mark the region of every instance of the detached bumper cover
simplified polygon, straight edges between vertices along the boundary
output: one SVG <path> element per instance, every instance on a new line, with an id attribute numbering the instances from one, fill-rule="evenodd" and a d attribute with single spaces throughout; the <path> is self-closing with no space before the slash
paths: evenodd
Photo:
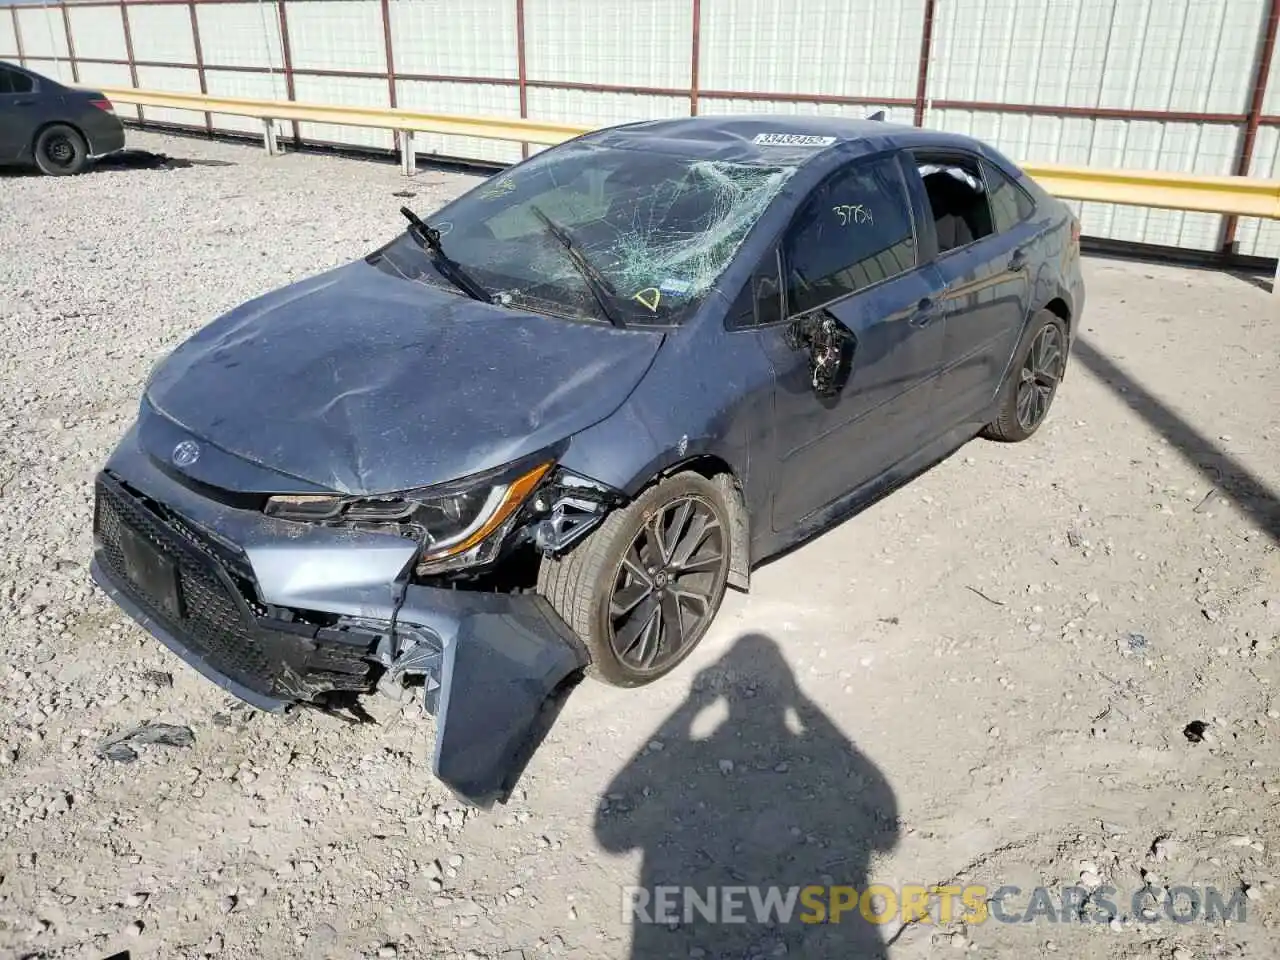
<path id="1" fill-rule="evenodd" d="M 506 800 L 586 664 L 585 652 L 568 627 L 540 596 L 477 593 L 409 585 L 397 610 L 365 609 L 363 617 L 344 616 L 331 626 L 281 619 L 260 595 L 253 562 L 256 554 L 279 567 L 281 545 L 267 543 L 261 551 L 241 551 L 143 497 L 104 472 L 96 482 L 95 553 L 91 566 L 92 579 L 134 620 L 203 675 L 237 697 L 261 709 L 278 713 L 297 703 L 319 701 L 332 694 L 370 693 L 384 671 L 417 673 L 424 678 L 424 704 L 438 723 L 432 770 L 457 796 L 481 808 Z M 318 554 L 299 550 L 295 558 L 301 566 Z M 210 516 L 229 512 L 222 506 Z"/>
<path id="2" fill-rule="evenodd" d="M 505 800 L 555 720 L 564 701 L 582 675 L 588 659 L 579 641 L 544 599 L 533 595 L 474 594 L 412 587 L 398 620 L 425 625 L 441 642 L 439 669 L 427 674 L 429 706 L 433 679 L 438 683 L 437 729 L 433 765 L 434 774 L 459 796 L 481 807 Z"/>

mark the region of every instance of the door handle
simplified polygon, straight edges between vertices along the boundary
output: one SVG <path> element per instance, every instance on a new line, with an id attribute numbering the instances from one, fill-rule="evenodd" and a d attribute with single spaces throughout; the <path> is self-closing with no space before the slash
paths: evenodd
<path id="1" fill-rule="evenodd" d="M 939 312 L 939 306 L 938 301 L 930 297 L 920 299 L 908 322 L 913 326 L 920 327 L 926 326 L 935 319 Z"/>
<path id="2" fill-rule="evenodd" d="M 1008 269 L 1012 271 L 1021 271 L 1026 265 L 1028 258 L 1025 250 L 1019 248 L 1014 251 L 1008 263 Z"/>
<path id="3" fill-rule="evenodd" d="M 20 106 L 30 106 L 34 105 L 36 101 L 33 99 L 19 99 L 14 101 L 15 105 Z"/>

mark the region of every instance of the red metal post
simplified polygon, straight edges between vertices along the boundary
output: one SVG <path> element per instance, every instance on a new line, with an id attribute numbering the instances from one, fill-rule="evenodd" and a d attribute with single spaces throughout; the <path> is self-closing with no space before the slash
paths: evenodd
<path id="1" fill-rule="evenodd" d="M 690 116 L 696 116 L 698 112 L 699 88 L 700 53 L 701 0 L 692 0 L 692 28 L 691 61 L 690 112 Z"/>
<path id="2" fill-rule="evenodd" d="M 397 95 L 393 40 L 389 4 L 389 0 L 380 0 L 380 12 L 383 31 L 386 78 L 388 86 L 388 105 L 394 109 L 397 105 Z M 403 149 L 405 145 L 401 144 L 401 132 L 396 130 L 392 132 L 393 142 L 393 150 L 398 151 Z"/>
<path id="3" fill-rule="evenodd" d="M 79 73 L 69 14 L 65 0 L 60 5 L 70 65 L 74 84 L 80 82 Z"/>
<path id="4" fill-rule="evenodd" d="M 934 19 L 936 0 L 926 0 L 923 17 L 921 47 L 918 69 L 917 86 L 914 108 L 914 126 L 923 127 L 926 105 L 929 67 L 931 57 Z"/>
<path id="5" fill-rule="evenodd" d="M 292 101 L 296 100 L 291 50 L 288 31 L 288 24 L 286 10 L 286 0 L 278 0 L 277 4 L 282 54 L 282 61 L 285 77 L 287 100 Z M 295 149 L 300 149 L 301 141 L 299 123 L 295 119 L 292 123 L 292 132 Z"/>
<path id="6" fill-rule="evenodd" d="M 1253 75 L 1253 87 L 1246 122 L 1246 126 L 1235 168 L 1235 174 L 1239 176 L 1249 176 L 1258 128 L 1262 118 L 1262 112 L 1280 21 L 1280 0 L 1270 0 L 1260 49 Z M 1221 249 L 1227 255 L 1234 253 L 1239 218 L 1233 215 L 1224 219 Z"/>
<path id="7" fill-rule="evenodd" d="M 208 91 L 198 19 L 195 0 L 189 0 L 188 5 L 199 86 L 202 95 L 207 95 Z M 206 111 L 204 115 L 206 131 L 212 135 L 213 129 L 211 112 Z"/>
<path id="8" fill-rule="evenodd" d="M 381 0 L 381 14 L 384 39 L 386 70 L 388 86 L 389 106 L 393 108 L 397 106 L 396 74 L 395 69 L 394 48 L 389 6 L 389 0 Z"/>
<path id="9" fill-rule="evenodd" d="M 137 67 L 127 7 L 124 0 L 120 0 L 119 6 L 122 22 L 126 53 L 131 79 L 131 83 L 134 88 L 139 87 Z M 137 113 L 139 122 L 146 120 L 142 106 L 136 106 Z"/>
<path id="10" fill-rule="evenodd" d="M 13 27 L 19 62 L 22 66 L 26 66 L 26 58 L 24 52 L 23 44 L 18 15 L 17 6 L 12 6 L 10 10 L 13 23 Z"/>
<path id="11" fill-rule="evenodd" d="M 520 116 L 523 119 L 528 117 L 528 106 L 527 95 L 528 83 L 526 57 L 525 18 L 525 7 L 524 0 L 515 0 L 518 85 L 518 93 Z M 529 154 L 529 145 L 526 141 L 521 144 L 522 157 L 527 158 Z"/>

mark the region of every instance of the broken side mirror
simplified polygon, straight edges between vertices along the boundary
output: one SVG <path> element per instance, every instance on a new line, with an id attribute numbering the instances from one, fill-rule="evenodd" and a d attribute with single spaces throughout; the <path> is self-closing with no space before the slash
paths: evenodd
<path id="1" fill-rule="evenodd" d="M 848 381 L 856 348 L 856 337 L 830 310 L 822 309 L 794 318 L 786 329 L 786 340 L 791 349 L 802 349 L 808 351 L 811 388 L 820 399 L 827 399 L 839 395 Z"/>

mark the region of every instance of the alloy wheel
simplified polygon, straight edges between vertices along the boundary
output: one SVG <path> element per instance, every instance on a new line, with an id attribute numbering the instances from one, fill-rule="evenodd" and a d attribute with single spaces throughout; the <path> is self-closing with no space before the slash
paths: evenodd
<path id="1" fill-rule="evenodd" d="M 44 152 L 50 162 L 60 167 L 68 167 L 75 159 L 75 148 L 69 139 L 64 136 L 54 136 L 45 145 Z"/>
<path id="2" fill-rule="evenodd" d="M 1017 390 L 1016 413 L 1019 424 L 1026 432 L 1036 428 L 1044 418 L 1061 377 L 1065 358 L 1062 334 L 1057 325 L 1050 323 L 1041 329 L 1034 340 L 1021 368 Z"/>
<path id="3" fill-rule="evenodd" d="M 621 663 L 639 673 L 659 672 L 689 650 L 702 636 L 714 615 L 713 598 L 727 568 L 729 556 L 725 531 L 710 503 L 700 497 L 688 494 L 668 502 L 647 518 L 626 550 L 616 572 L 609 602 L 609 620 L 612 648 Z"/>

